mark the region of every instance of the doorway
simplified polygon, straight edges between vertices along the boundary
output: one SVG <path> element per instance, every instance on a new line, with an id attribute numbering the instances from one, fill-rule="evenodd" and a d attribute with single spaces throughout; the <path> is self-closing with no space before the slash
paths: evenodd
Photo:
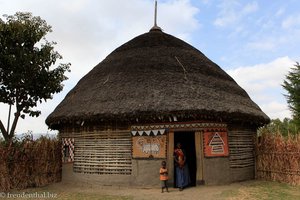
<path id="1" fill-rule="evenodd" d="M 196 186 L 196 173 L 197 169 L 196 162 L 196 158 L 195 139 L 195 132 L 185 131 L 177 131 L 179 132 L 174 132 L 174 147 L 176 147 L 176 145 L 179 141 L 181 143 L 182 147 L 186 154 L 186 162 L 188 166 L 191 182 L 190 186 Z M 174 187 L 176 183 L 176 176 L 174 171 Z"/>

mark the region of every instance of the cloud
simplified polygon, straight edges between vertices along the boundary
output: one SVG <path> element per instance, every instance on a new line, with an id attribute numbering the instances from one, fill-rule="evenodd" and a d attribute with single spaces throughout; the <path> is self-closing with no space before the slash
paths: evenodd
<path id="1" fill-rule="evenodd" d="M 87 0 L 61 1 L 57 0 L 41 2 L 37 0 L 28 0 L 25 2 L 21 0 L 11 0 L 4 3 L 0 10 L 1 13 L 13 14 L 17 11 L 30 11 L 35 15 L 39 15 L 48 22 L 53 28 L 53 32 L 48 39 L 58 42 L 57 48 L 67 62 L 75 63 L 72 67 L 72 74 L 76 74 L 77 81 L 82 75 L 86 73 L 106 56 L 116 48 L 134 37 L 150 30 L 153 25 L 154 11 L 154 1 L 150 0 L 137 0 L 123 1 L 115 0 L 105 1 Z M 200 11 L 187 0 L 174 1 L 170 0 L 159 2 L 158 9 L 158 25 L 167 32 L 178 37 L 185 40 L 189 40 L 191 32 L 195 31 L 200 25 L 195 15 Z"/>
<path id="2" fill-rule="evenodd" d="M 278 118 L 282 120 L 285 118 L 291 118 L 291 113 L 288 109 L 286 104 L 285 103 L 281 103 L 277 101 L 270 101 L 269 103 L 261 105 L 262 109 L 266 112 L 271 119 L 276 119 Z"/>
<path id="3" fill-rule="evenodd" d="M 236 1 L 222 1 L 222 3 L 217 6 L 220 8 L 220 11 L 217 18 L 215 19 L 214 24 L 216 26 L 222 27 L 233 24 L 238 20 L 238 14 L 235 8 L 239 6 L 238 2 Z"/>
<path id="4" fill-rule="evenodd" d="M 297 14 L 289 16 L 283 20 L 281 26 L 283 27 L 281 28 L 288 29 L 292 28 L 294 29 L 296 27 L 300 28 L 300 14 Z"/>
<path id="5" fill-rule="evenodd" d="M 171 1 L 161 5 L 159 9 L 159 11 L 161 11 L 159 15 L 159 19 L 158 23 L 161 23 L 160 27 L 173 35 L 178 37 L 186 41 L 189 41 L 191 37 L 190 33 L 197 30 L 201 25 L 196 16 L 199 12 L 198 8 L 193 6 L 188 0 L 184 0 L 180 1 Z"/>
<path id="6" fill-rule="evenodd" d="M 251 2 L 247 4 L 246 4 L 244 8 L 242 9 L 241 14 L 242 16 L 247 15 L 249 14 L 257 11 L 259 7 L 257 3 L 258 2 Z"/>
<path id="7" fill-rule="evenodd" d="M 212 0 L 201 0 L 202 3 L 206 5 L 213 3 L 212 2 Z"/>
<path id="8" fill-rule="evenodd" d="M 284 5 L 276 5 L 275 7 L 263 10 L 262 9 L 258 18 L 253 17 L 252 24 L 248 23 L 247 29 L 251 32 L 245 39 L 244 46 L 246 51 L 251 51 L 247 54 L 267 54 L 271 51 L 272 54 L 277 57 L 285 55 L 290 55 L 290 57 L 295 57 L 299 53 L 294 49 L 298 49 L 297 45 L 300 40 L 300 14 L 296 13 L 293 13 L 293 11 L 287 10 Z"/>
<path id="9" fill-rule="evenodd" d="M 50 1 L 30 0 L 12 0 L 8 1 L 0 1 L 0 13 L 11 15 L 18 11 L 25 11 L 32 12 L 34 16 L 39 16 L 52 26 L 53 32 L 47 36 L 48 41 L 57 41 L 56 50 L 65 58 L 59 62 L 69 62 L 72 64 L 71 69 L 71 73 L 67 74 L 69 80 L 65 82 L 65 87 L 63 93 L 54 95 L 54 99 L 38 106 L 43 114 L 38 118 L 31 118 L 27 116 L 24 120 L 20 120 L 17 128 L 17 132 L 22 133 L 31 130 L 40 133 L 47 132 L 47 127 L 44 122 L 46 118 L 60 102 L 69 90 L 74 87 L 78 80 L 87 73 L 110 53 L 119 46 L 139 35 L 149 31 L 153 25 L 154 11 L 154 0 L 132 0 L 126 1 L 112 0 L 108 1 L 86 0 L 78 0 L 66 1 L 54 0 Z M 191 34 L 199 28 L 200 24 L 196 17 L 199 9 L 192 5 L 190 0 L 165 0 L 158 3 L 158 24 L 165 32 L 185 40 L 191 39 Z M 6 105 L 0 104 L 0 119 L 7 123 L 7 114 L 8 108 Z"/>
<path id="10" fill-rule="evenodd" d="M 251 50 L 270 51 L 273 51 L 277 48 L 278 44 L 277 46 L 278 41 L 274 41 L 273 38 L 270 38 L 266 39 L 262 39 L 250 42 L 249 42 L 246 44 L 246 48 L 249 48 Z"/>
<path id="11" fill-rule="evenodd" d="M 257 11 L 259 8 L 258 4 L 255 1 L 247 3 L 246 5 L 242 5 L 239 1 L 234 0 L 230 1 L 226 1 L 224 0 L 218 6 L 220 10 L 217 17 L 214 22 L 214 25 L 218 27 L 225 27 L 238 24 L 240 22 L 241 22 L 244 17 L 252 13 Z"/>
<path id="12" fill-rule="evenodd" d="M 290 68 L 296 63 L 288 57 L 280 57 L 271 62 L 259 64 L 251 66 L 240 67 L 233 69 L 227 70 L 227 73 L 232 76 L 235 80 L 242 88 L 246 90 L 250 97 L 261 107 L 264 112 L 272 118 L 278 118 L 282 119 L 285 117 L 291 117 L 290 111 L 288 109 L 286 101 L 283 95 L 285 92 L 281 86 Z"/>
<path id="13" fill-rule="evenodd" d="M 282 7 L 278 9 L 275 15 L 275 16 L 279 17 L 283 15 L 285 12 L 286 11 L 284 7 L 283 9 Z"/>

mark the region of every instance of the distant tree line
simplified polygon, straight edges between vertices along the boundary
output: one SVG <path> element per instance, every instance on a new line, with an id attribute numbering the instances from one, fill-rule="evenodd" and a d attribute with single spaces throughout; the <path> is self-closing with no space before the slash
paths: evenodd
<path id="1" fill-rule="evenodd" d="M 263 135 L 261 134 L 266 133 L 279 134 L 285 136 L 291 135 L 295 135 L 300 134 L 300 127 L 299 127 L 294 119 L 284 118 L 281 122 L 281 120 L 277 118 L 278 119 L 272 119 L 270 123 L 262 127 L 258 130 L 258 135 Z"/>

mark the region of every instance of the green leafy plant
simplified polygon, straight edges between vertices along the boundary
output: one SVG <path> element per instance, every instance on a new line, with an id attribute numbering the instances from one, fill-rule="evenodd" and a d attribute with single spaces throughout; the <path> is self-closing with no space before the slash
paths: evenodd
<path id="1" fill-rule="evenodd" d="M 6 20 L 0 19 L 0 102 L 7 104 L 10 106 L 15 106 L 15 110 L 12 126 L 5 128 L 0 119 L 0 129 L 5 140 L 9 141 L 13 138 L 19 117 L 23 118 L 27 115 L 34 117 L 38 117 L 42 112 L 33 109 L 37 104 L 52 98 L 53 94 L 61 92 L 64 86 L 62 82 L 67 79 L 64 72 L 69 71 L 70 64 L 60 64 L 54 68 L 56 61 L 63 58 L 54 48 L 55 42 L 50 42 L 45 39 L 46 34 L 52 31 L 50 26 L 42 19 L 27 12 L 17 12 L 15 15 L 5 16 Z M 10 116 L 11 108 L 10 110 L 9 115 Z"/>

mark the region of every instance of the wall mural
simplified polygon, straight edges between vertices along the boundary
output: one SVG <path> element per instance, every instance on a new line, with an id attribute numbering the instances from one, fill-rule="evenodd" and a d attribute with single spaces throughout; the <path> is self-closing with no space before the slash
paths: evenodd
<path id="1" fill-rule="evenodd" d="M 136 136 L 132 137 L 132 144 L 133 158 L 166 158 L 166 135 L 160 135 L 158 136 Z"/>
<path id="2" fill-rule="evenodd" d="M 227 132 L 204 132 L 204 153 L 206 157 L 229 156 L 228 145 Z"/>

